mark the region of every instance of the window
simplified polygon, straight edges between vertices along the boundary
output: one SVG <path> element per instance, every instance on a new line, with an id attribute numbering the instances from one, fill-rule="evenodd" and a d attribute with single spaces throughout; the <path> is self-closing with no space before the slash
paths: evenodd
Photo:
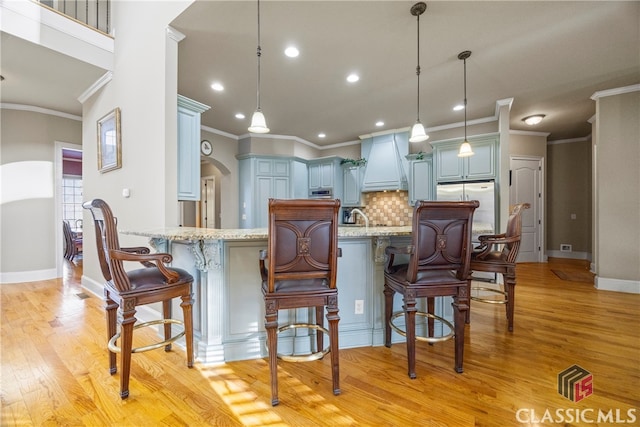
<path id="1" fill-rule="evenodd" d="M 62 195 L 63 199 L 62 203 L 63 213 L 63 220 L 68 221 L 72 229 L 82 228 L 83 208 L 82 209 L 83 197 L 82 177 L 64 176 L 62 180 Z"/>

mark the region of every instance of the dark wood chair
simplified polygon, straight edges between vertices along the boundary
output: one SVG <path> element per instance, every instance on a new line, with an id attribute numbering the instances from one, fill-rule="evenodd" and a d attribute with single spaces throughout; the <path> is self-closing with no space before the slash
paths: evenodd
<path id="1" fill-rule="evenodd" d="M 69 223 L 65 220 L 63 220 L 64 255 L 64 259 L 65 258 L 71 261 L 82 252 L 83 246 L 83 238 L 76 235 L 72 231 Z"/>
<path id="2" fill-rule="evenodd" d="M 391 347 L 391 332 L 392 328 L 406 337 L 408 365 L 408 374 L 411 379 L 416 378 L 415 366 L 416 362 L 416 340 L 427 341 L 431 343 L 448 339 L 455 335 L 455 370 L 459 373 L 463 372 L 463 359 L 465 320 L 465 313 L 468 309 L 468 282 L 471 246 L 471 232 L 473 213 L 479 205 L 478 201 L 460 202 L 430 201 L 420 201 L 415 204 L 412 222 L 412 240 L 410 246 L 401 248 L 389 246 L 385 250 L 388 260 L 384 275 L 385 321 L 385 346 Z M 454 325 L 434 314 L 434 297 L 453 296 Z M 433 337 L 433 319 L 439 319 L 451 329 L 451 333 L 443 337 Z M 417 314 L 428 318 L 428 337 L 417 336 L 415 318 Z M 393 314 L 393 300 L 395 293 L 402 294 L 404 303 L 402 312 Z M 416 306 L 418 298 L 427 298 L 427 312 L 419 312 Z M 403 315 L 405 319 L 405 331 L 393 324 L 394 319 Z M 395 255 L 408 255 L 408 263 L 394 265 Z"/>
<path id="3" fill-rule="evenodd" d="M 267 333 L 267 339 L 273 406 L 279 404 L 277 375 L 278 361 L 278 332 L 293 327 L 302 327 L 316 330 L 316 351 L 310 355 L 302 357 L 305 362 L 322 358 L 328 351 L 324 349 L 323 337 L 325 333 L 329 333 L 333 390 L 334 395 L 340 394 L 339 379 L 338 334 L 338 290 L 336 286 L 337 260 L 339 253 L 337 242 L 339 200 L 285 200 L 269 199 L 268 247 L 267 251 L 261 251 L 259 264 L 262 278 L 262 289 L 265 305 L 265 326 Z M 278 328 L 278 310 L 302 308 L 315 306 L 315 324 L 289 325 Z M 328 332 L 324 327 L 324 306 L 327 307 Z M 288 359 L 295 360 L 295 356 Z"/>
<path id="4" fill-rule="evenodd" d="M 471 272 L 489 272 L 503 275 L 504 290 L 480 286 L 473 286 L 469 281 L 469 294 L 471 299 L 480 302 L 505 305 L 509 331 L 513 331 L 516 276 L 516 262 L 521 242 L 522 222 L 522 212 L 531 206 L 527 203 L 522 203 L 513 206 L 508 220 L 506 232 L 501 234 L 479 236 L 480 245 L 471 253 Z M 479 296 L 482 291 L 501 294 L 500 298 L 496 299 L 491 297 Z M 467 312 L 467 324 L 471 313 Z"/>
<path id="5" fill-rule="evenodd" d="M 99 198 L 83 203 L 84 208 L 91 211 L 94 221 L 98 258 L 105 281 L 104 288 L 110 370 L 111 375 L 117 373 L 116 353 L 121 353 L 120 395 L 123 400 L 129 396 L 129 379 L 132 353 L 141 352 L 163 347 L 170 352 L 172 343 L 184 335 L 186 343 L 187 366 L 192 368 L 194 359 L 193 351 L 192 288 L 193 277 L 185 270 L 164 266 L 172 261 L 172 255 L 165 253 L 152 253 L 145 247 L 120 248 L 116 221 L 108 204 Z M 134 329 L 163 323 L 165 338 L 162 342 L 139 348 L 132 348 L 133 333 Z M 162 302 L 163 310 L 163 319 L 136 325 L 136 306 Z M 171 319 L 171 300 L 178 297 L 182 299 L 183 321 Z M 127 271 L 124 267 L 124 261 L 140 262 L 145 268 Z M 171 324 L 184 324 L 184 331 L 172 337 Z M 119 333 L 116 327 L 116 308 L 118 312 Z M 115 343 L 121 338 L 120 348 Z"/>

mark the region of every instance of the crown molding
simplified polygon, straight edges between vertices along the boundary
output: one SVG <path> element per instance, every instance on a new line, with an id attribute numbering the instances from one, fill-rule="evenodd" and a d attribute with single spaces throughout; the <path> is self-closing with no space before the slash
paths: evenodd
<path id="1" fill-rule="evenodd" d="M 549 141 L 548 140 L 547 145 L 556 145 L 568 143 L 581 142 L 587 142 L 591 141 L 591 134 L 587 135 L 587 136 L 579 138 L 575 138 L 560 140 Z"/>
<path id="2" fill-rule="evenodd" d="M 0 103 L 0 109 L 16 110 L 32 112 L 50 115 L 59 117 L 78 121 L 82 121 L 82 117 L 75 115 L 58 111 L 40 107 L 28 105 L 8 103 Z"/>
<path id="3" fill-rule="evenodd" d="M 594 93 L 591 97 L 592 100 L 597 100 L 604 97 L 612 96 L 639 91 L 640 91 L 640 84 L 633 85 L 617 88 L 600 91 Z"/>
<path id="4" fill-rule="evenodd" d="M 517 135 L 534 136 L 538 136 L 549 137 L 551 133 L 544 132 L 526 131 L 510 129 L 509 133 L 512 134 Z"/>
<path id="5" fill-rule="evenodd" d="M 170 26 L 167 26 L 166 31 L 168 37 L 175 41 L 179 43 L 181 41 L 187 36 L 174 28 Z"/>
<path id="6" fill-rule="evenodd" d="M 113 71 L 108 71 L 103 75 L 80 95 L 77 99 L 83 105 L 87 100 L 108 83 L 112 80 L 113 76 Z"/>
<path id="7" fill-rule="evenodd" d="M 240 138 L 236 135 L 226 132 L 213 128 L 203 125 L 201 125 L 201 130 L 203 130 L 210 133 L 222 136 L 238 141 Z"/>

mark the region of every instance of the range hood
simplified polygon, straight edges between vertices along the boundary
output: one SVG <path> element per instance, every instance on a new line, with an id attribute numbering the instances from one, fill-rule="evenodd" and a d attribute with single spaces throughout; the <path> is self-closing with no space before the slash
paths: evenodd
<path id="1" fill-rule="evenodd" d="M 408 132 L 402 133 L 389 133 L 381 135 L 372 136 L 363 140 L 361 146 L 361 154 L 367 161 L 363 177 L 363 181 L 361 189 L 362 192 L 408 190 L 407 176 L 406 172 L 407 168 L 407 162 L 404 156 L 408 155 Z"/>

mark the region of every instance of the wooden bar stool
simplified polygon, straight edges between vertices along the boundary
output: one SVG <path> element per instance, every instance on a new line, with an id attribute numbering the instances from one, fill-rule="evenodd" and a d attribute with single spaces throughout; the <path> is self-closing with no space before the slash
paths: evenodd
<path id="1" fill-rule="evenodd" d="M 385 347 L 391 347 L 391 329 L 398 331 L 406 337 L 409 378 L 415 379 L 416 351 L 416 340 L 435 342 L 455 337 L 455 370 L 460 374 L 463 370 L 463 359 L 465 320 L 465 313 L 468 309 L 468 282 L 471 247 L 471 232 L 473 213 L 479 205 L 479 201 L 459 202 L 431 201 L 421 201 L 415 204 L 413 217 L 411 245 L 403 248 L 388 246 L 384 252 L 389 256 L 384 275 L 385 319 Z M 453 325 L 433 313 L 434 297 L 453 296 L 454 318 Z M 433 319 L 444 321 L 451 329 L 451 333 L 444 337 L 433 337 Z M 428 317 L 428 337 L 417 337 L 415 319 L 416 315 Z M 402 312 L 393 315 L 393 298 L 396 293 L 402 294 L 404 303 Z M 416 307 L 418 298 L 427 298 L 428 312 L 419 312 Z M 397 254 L 409 255 L 408 263 L 394 265 L 394 259 Z M 393 324 L 393 320 L 403 314 L 405 319 L 405 331 Z"/>
<path id="2" fill-rule="evenodd" d="M 166 352 L 171 350 L 171 343 L 184 336 L 186 341 L 187 367 L 192 368 L 194 359 L 193 349 L 192 290 L 193 277 L 185 270 L 164 266 L 172 261 L 172 256 L 167 253 L 151 253 L 147 247 L 120 248 L 119 243 L 116 221 L 108 204 L 99 198 L 83 203 L 84 208 L 90 210 L 94 220 L 98 257 L 105 281 L 104 288 L 110 370 L 111 375 L 117 373 L 116 353 L 121 353 L 120 395 L 123 400 L 129 396 L 129 379 L 132 353 L 141 352 L 164 347 Z M 139 348 L 132 348 L 133 334 L 134 329 L 158 324 L 164 324 L 165 341 Z M 163 319 L 157 320 L 136 325 L 136 306 L 162 302 L 163 310 Z M 178 297 L 182 299 L 183 321 L 171 319 L 171 300 Z M 145 268 L 129 271 L 124 270 L 124 261 L 140 262 Z M 184 331 L 172 337 L 171 324 L 179 324 L 184 326 Z M 119 333 L 116 329 L 116 308 L 118 312 Z M 116 344 L 120 338 L 121 345 Z"/>
<path id="3" fill-rule="evenodd" d="M 338 291 L 336 286 L 337 258 L 340 252 L 337 243 L 339 200 L 325 199 L 301 200 L 287 200 L 269 199 L 268 251 L 261 251 L 259 262 L 265 306 L 265 326 L 267 333 L 267 339 L 273 406 L 279 404 L 277 371 L 278 365 L 277 332 L 292 328 L 307 328 L 316 330 L 316 351 L 307 355 L 286 357 L 287 360 L 308 361 L 320 359 L 327 353 L 331 352 L 331 361 L 333 394 L 340 395 L 339 378 L 338 335 Z M 306 308 L 315 307 L 315 324 L 295 324 L 278 327 L 278 311 L 282 309 Z M 329 348 L 324 350 L 323 335 L 328 332 L 329 336 Z M 325 305 L 327 309 L 328 331 L 324 326 L 324 309 Z"/>
<path id="4" fill-rule="evenodd" d="M 483 286 L 473 286 L 469 280 L 469 295 L 472 300 L 485 303 L 505 305 L 509 332 L 513 331 L 516 275 L 516 262 L 521 242 L 522 222 L 522 212 L 530 207 L 530 203 L 521 203 L 513 206 L 508 220 L 506 232 L 501 234 L 493 235 L 483 235 L 479 236 L 480 245 L 471 253 L 471 273 L 478 271 L 502 274 L 504 281 L 504 290 Z M 497 294 L 498 298 L 483 295 L 492 294 Z M 470 311 L 467 311 L 467 323 L 469 323 Z"/>

